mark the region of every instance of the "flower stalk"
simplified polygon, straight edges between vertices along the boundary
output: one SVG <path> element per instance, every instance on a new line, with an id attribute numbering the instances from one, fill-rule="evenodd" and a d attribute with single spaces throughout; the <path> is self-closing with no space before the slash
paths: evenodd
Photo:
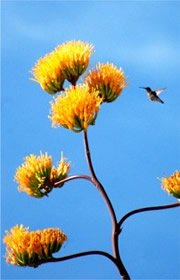
<path id="1" fill-rule="evenodd" d="M 84 143 L 86 157 L 88 165 L 91 175 L 91 177 L 86 175 L 76 175 L 68 177 L 54 184 L 55 187 L 63 183 L 76 179 L 84 179 L 88 180 L 95 185 L 98 190 L 102 196 L 105 202 L 110 214 L 112 222 L 112 246 L 113 256 L 103 252 L 95 251 L 84 252 L 80 255 L 78 254 L 74 256 L 77 257 L 88 255 L 92 255 L 96 254 L 103 255 L 109 258 L 114 263 L 123 279 L 126 280 L 130 279 L 130 277 L 121 259 L 119 251 L 119 244 L 118 239 L 119 231 L 118 224 L 115 212 L 111 202 L 107 194 L 102 185 L 99 181 L 95 173 L 92 162 L 90 152 L 87 134 L 87 131 L 83 131 Z M 56 259 L 56 261 L 61 260 L 59 261 L 70 259 L 75 255 L 71 255 L 64 258 Z"/>
<path id="2" fill-rule="evenodd" d="M 48 260 L 42 260 L 38 261 L 36 265 L 38 266 L 45 263 L 54 262 L 59 262 L 73 259 L 86 256 L 94 255 L 98 255 L 103 256 L 107 258 L 111 261 L 116 265 L 116 261 L 113 256 L 107 253 L 107 252 L 95 250 L 91 250 L 93 251 L 86 251 L 74 254 L 73 254 L 67 256 L 56 258 L 52 258 Z"/>
<path id="3" fill-rule="evenodd" d="M 136 209 L 132 211 L 129 212 L 122 217 L 118 223 L 119 231 L 120 234 L 122 227 L 122 225 L 126 219 L 127 220 L 130 217 L 134 215 L 142 212 L 153 211 L 162 210 L 178 207 L 180 206 L 180 201 L 177 202 L 172 204 L 170 204 L 158 206 L 147 207 Z"/>
<path id="4" fill-rule="evenodd" d="M 92 180 L 97 188 L 101 194 L 106 204 L 110 214 L 112 222 L 112 245 L 113 255 L 116 261 L 116 266 L 119 271 L 121 276 L 122 276 L 122 279 L 126 280 L 130 279 L 130 277 L 125 267 L 122 262 L 119 251 L 118 236 L 119 233 L 117 220 L 115 212 L 111 202 L 106 192 L 96 176 L 93 166 L 91 158 L 89 146 L 88 142 L 87 131 L 83 131 L 84 141 L 84 142 L 86 157 L 89 168 L 92 178 Z"/>

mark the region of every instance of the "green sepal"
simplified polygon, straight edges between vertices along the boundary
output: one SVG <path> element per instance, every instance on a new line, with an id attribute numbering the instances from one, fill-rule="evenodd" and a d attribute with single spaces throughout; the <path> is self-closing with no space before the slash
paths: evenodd
<path id="1" fill-rule="evenodd" d="M 52 245 L 51 243 L 49 247 L 51 254 L 55 252 L 54 250 L 55 250 L 57 242 L 57 240 L 55 240 Z"/>
<path id="2" fill-rule="evenodd" d="M 85 72 L 87 68 L 84 64 L 78 63 L 75 67 L 76 71 L 78 75 L 79 76 L 80 76 Z"/>
<path id="3" fill-rule="evenodd" d="M 38 260 L 38 254 L 34 252 L 30 255 L 32 256 L 29 258 L 29 263 L 33 264 L 31 265 L 33 265 L 34 263 L 35 265 Z"/>
<path id="4" fill-rule="evenodd" d="M 57 242 L 56 247 L 54 251 L 55 252 L 57 252 L 61 249 L 62 245 L 63 244 L 58 243 Z"/>
<path id="5" fill-rule="evenodd" d="M 55 86 L 54 85 L 52 82 L 51 83 L 47 85 L 47 87 L 46 91 L 50 94 L 56 94 L 58 91 L 57 87 Z"/>
<path id="6" fill-rule="evenodd" d="M 63 80 L 57 79 L 59 80 L 52 80 L 51 83 L 47 84 L 47 89 L 46 91 L 50 94 L 55 94 L 60 91 L 63 90 L 64 78 Z"/>
<path id="7" fill-rule="evenodd" d="M 82 129 L 83 128 L 81 119 L 76 115 L 75 114 L 75 119 L 74 126 L 78 129 Z"/>
<path id="8" fill-rule="evenodd" d="M 32 196 L 36 198 L 41 198 L 45 195 L 41 192 L 37 192 L 39 193 L 34 193 Z"/>
<path id="9" fill-rule="evenodd" d="M 81 132 L 81 131 L 85 129 L 82 128 L 73 128 L 72 130 L 77 133 Z"/>
<path id="10" fill-rule="evenodd" d="M 75 67 L 76 71 L 78 74 L 78 76 L 82 75 L 83 70 L 82 65 L 83 64 L 77 64 Z"/>
<path id="11" fill-rule="evenodd" d="M 47 87 L 46 92 L 52 95 L 53 94 L 55 94 L 59 91 L 55 90 L 52 90 L 48 85 L 48 89 Z"/>
<path id="12" fill-rule="evenodd" d="M 18 262 L 22 264 L 23 265 L 28 265 L 29 260 L 29 256 L 27 252 L 28 251 L 24 251 L 23 253 L 18 255 Z"/>
<path id="13" fill-rule="evenodd" d="M 96 117 L 97 119 L 98 112 L 95 112 L 94 118 L 89 122 L 89 125 L 95 125 Z"/>
<path id="14" fill-rule="evenodd" d="M 40 181 L 46 178 L 49 178 L 52 167 L 51 165 L 49 168 L 44 168 L 40 170 L 40 171 L 36 173 L 36 178 Z"/>
<path id="15" fill-rule="evenodd" d="M 171 194 L 178 199 L 180 199 L 180 191 L 171 191 Z"/>
<path id="16" fill-rule="evenodd" d="M 68 174 L 68 173 L 62 175 L 61 172 L 58 176 L 57 181 L 56 179 L 57 182 L 62 180 L 66 178 L 67 178 Z M 61 184 L 57 186 L 59 188 L 63 187 L 64 183 Z"/>
<path id="17" fill-rule="evenodd" d="M 83 64 L 81 67 L 81 76 L 86 70 L 87 68 L 88 67 Z"/>
<path id="18" fill-rule="evenodd" d="M 24 261 L 22 255 L 23 254 L 17 253 L 16 252 L 17 261 L 17 265 L 21 266 L 25 266 L 28 264 L 24 263 Z"/>
<path id="19" fill-rule="evenodd" d="M 52 257 L 52 254 L 58 252 L 62 246 L 62 244 L 58 242 L 57 243 L 57 239 L 53 244 L 50 245 L 50 254 Z"/>
<path id="20" fill-rule="evenodd" d="M 40 258 L 40 259 L 44 260 L 42 259 L 48 259 L 48 257 L 43 249 L 42 248 L 42 253 L 40 254 L 38 254 Z"/>
<path id="21" fill-rule="evenodd" d="M 34 177 L 33 175 L 32 179 L 31 177 L 30 187 L 33 193 L 32 196 L 38 198 L 40 198 L 44 196 L 44 194 L 40 191 L 39 186 L 42 182 L 41 180 L 40 182 L 38 175 L 37 177 L 37 172 Z"/>
<path id="22" fill-rule="evenodd" d="M 17 265 L 20 266 L 27 266 L 27 264 L 23 264 L 25 263 L 21 260 L 19 258 L 17 261 Z"/>
<path id="23" fill-rule="evenodd" d="M 112 92 L 111 93 L 108 97 L 107 101 L 105 101 L 109 103 L 115 101 L 117 99 L 118 95 Z"/>

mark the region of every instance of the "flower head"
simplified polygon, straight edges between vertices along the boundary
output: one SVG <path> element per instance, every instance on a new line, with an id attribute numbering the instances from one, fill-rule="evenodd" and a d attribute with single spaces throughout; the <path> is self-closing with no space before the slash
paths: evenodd
<path id="1" fill-rule="evenodd" d="M 58 229 L 49 228 L 42 231 L 41 230 L 29 232 L 28 228 L 21 225 L 20 226 L 16 225 L 10 231 L 6 231 L 6 235 L 3 240 L 4 243 L 6 243 L 6 261 L 14 265 L 23 266 L 32 266 L 36 267 L 38 265 L 38 261 L 44 260 L 52 258 L 52 254 L 59 251 L 62 245 L 67 239 L 66 235 Z"/>
<path id="2" fill-rule="evenodd" d="M 170 194 L 179 199 L 180 199 L 180 172 L 178 171 L 177 170 L 174 174 L 169 177 L 163 178 L 161 179 L 162 183 L 162 188 L 168 192 Z"/>
<path id="3" fill-rule="evenodd" d="M 31 79 L 39 83 L 44 90 L 51 94 L 53 94 L 63 89 L 63 85 L 65 78 L 62 72 L 61 65 L 58 53 L 54 51 L 44 56 L 46 57 L 44 57 L 39 59 L 36 65 L 35 65 L 32 70 L 32 74 L 35 77 Z"/>
<path id="4" fill-rule="evenodd" d="M 89 60 L 93 52 L 93 46 L 88 43 L 80 41 L 70 41 L 58 46 L 57 46 L 55 50 L 41 58 L 38 61 L 31 71 L 34 77 L 33 80 L 39 83 L 44 90 L 51 94 L 53 94 L 59 91 L 63 90 L 63 85 L 65 78 L 74 85 L 78 79 L 84 72 L 88 68 Z"/>
<path id="5" fill-rule="evenodd" d="M 57 168 L 52 166 L 52 158 L 46 154 L 40 154 L 40 156 L 36 156 L 32 154 L 26 157 L 24 163 L 17 169 L 15 177 L 16 182 L 19 183 L 18 191 L 23 191 L 32 196 L 38 198 L 42 197 L 50 192 L 54 186 L 54 183 L 63 179 L 67 177 L 70 166 L 70 164 L 62 157 L 59 164 Z M 59 187 L 63 187 L 62 183 Z"/>
<path id="6" fill-rule="evenodd" d="M 57 47 L 55 51 L 59 56 L 61 64 L 61 67 L 64 77 L 70 82 L 74 85 L 80 76 L 84 73 L 87 68 L 89 64 L 89 60 L 93 52 L 93 45 L 90 44 L 85 42 L 79 41 L 70 41 L 68 42 L 63 44 Z"/>
<path id="7" fill-rule="evenodd" d="M 95 90 L 89 91 L 89 88 L 87 84 L 82 84 L 75 87 L 71 86 L 69 89 L 65 89 L 65 94 L 60 95 L 56 98 L 54 102 L 51 102 L 51 108 L 52 110 L 50 118 L 51 118 L 53 126 L 60 125 L 64 127 L 72 130 L 76 132 L 79 132 L 87 129 L 89 125 L 94 125 L 96 117 L 99 110 L 102 99 L 98 97 L 99 92 Z"/>
<path id="8" fill-rule="evenodd" d="M 125 86 L 127 85 L 124 74 L 121 68 L 119 69 L 115 66 L 112 64 L 108 64 L 110 63 L 102 64 L 100 63 L 96 65 L 96 69 L 94 70 L 89 71 L 88 75 L 85 77 L 85 81 L 89 84 L 90 89 L 94 89 L 99 90 L 100 95 L 103 97 L 103 101 L 106 102 L 111 102 L 115 100 L 121 93 Z"/>

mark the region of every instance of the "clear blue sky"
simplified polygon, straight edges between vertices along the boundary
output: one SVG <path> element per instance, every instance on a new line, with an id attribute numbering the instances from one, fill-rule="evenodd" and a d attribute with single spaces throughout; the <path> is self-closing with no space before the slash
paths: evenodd
<path id="1" fill-rule="evenodd" d="M 103 105 L 94 127 L 90 127 L 88 132 L 93 163 L 98 177 L 103 184 L 113 204 L 119 219 L 127 212 L 140 207 L 173 203 L 177 200 L 162 191 L 157 177 L 168 176 L 179 168 L 180 158 L 180 131 L 179 127 L 180 119 L 179 109 L 180 105 L 180 83 L 179 79 L 180 63 L 180 1 L 27 1 L 2 1 L 2 195 L 2 233 L 17 224 L 23 224 L 33 230 L 59 226 L 68 236 L 68 242 L 56 256 L 63 256 L 85 250 L 104 250 L 111 253 L 111 221 L 107 210 L 97 190 L 86 181 L 70 181 L 62 189 L 53 191 L 48 198 L 36 199 L 17 191 L 17 185 L 13 180 L 16 169 L 22 163 L 25 156 L 31 153 L 47 152 L 54 158 L 54 165 L 58 162 L 62 150 L 72 164 L 71 174 L 88 174 L 83 147 L 82 134 L 76 134 L 63 128 L 52 129 L 48 116 L 52 97 L 42 90 L 38 84 L 28 80 L 31 76 L 30 71 L 37 60 L 63 42 L 74 39 L 86 41 L 95 45 L 95 50 L 90 63 L 90 69 L 98 62 L 111 62 L 123 69 L 130 83 L 116 102 Z M 158 212 L 144 213 L 131 217 L 124 225 L 120 240 L 120 248 L 123 261 L 132 279 L 180 279 L 180 247 L 179 208 Z M 21 268 L 6 264 L 2 257 L 2 279 L 119 279 L 118 272 L 111 262 L 102 257 L 92 256 L 60 263 L 43 265 L 36 269 L 28 268 Z M 164 105 L 149 101 L 145 92 L 138 86 L 149 86 L 154 89 L 168 87 L 161 95 Z M 2 243 L 2 255 L 6 252 Z"/>

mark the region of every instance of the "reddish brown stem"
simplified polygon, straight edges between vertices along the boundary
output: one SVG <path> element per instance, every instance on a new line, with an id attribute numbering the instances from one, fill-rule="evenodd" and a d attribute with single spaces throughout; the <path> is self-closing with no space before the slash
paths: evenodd
<path id="1" fill-rule="evenodd" d="M 121 228 L 124 221 L 129 218 L 129 217 L 138 213 L 145 212 L 149 211 L 162 210 L 173 208 L 180 206 L 180 200 L 179 202 L 172 204 L 165 205 L 159 206 L 146 207 L 133 210 L 134 211 L 131 211 L 122 217 L 118 224 L 119 232 L 119 233 L 121 232 Z"/>
<path id="2" fill-rule="evenodd" d="M 111 261 L 113 258 L 113 261 L 120 273 L 122 277 L 122 279 L 126 279 L 126 280 L 130 279 L 124 266 L 119 255 L 118 240 L 118 230 L 113 230 L 117 228 L 117 222 L 116 218 L 110 211 L 113 220 L 115 217 L 113 229 L 112 234 L 112 239 L 113 253 L 115 257 L 114 257 L 108 254 L 110 256 L 111 256 Z M 74 175 L 55 183 L 55 187 L 57 186 L 58 188 L 58 185 L 75 179 L 84 179 L 88 180 L 96 186 L 101 193 L 103 197 L 109 206 L 108 207 L 110 210 L 111 212 L 111 208 L 114 212 L 113 208 L 110 207 L 111 204 L 109 205 L 110 202 L 101 184 L 95 180 L 93 178 L 86 175 Z M 70 259 L 69 257 L 66 259 Z M 63 260 L 62 257 L 61 260 Z M 92 254 L 94 253 L 89 253 Z"/>
<path id="3" fill-rule="evenodd" d="M 107 252 L 95 250 L 91 250 L 93 251 L 86 251 L 74 254 L 73 254 L 66 256 L 58 258 L 52 258 L 54 257 L 50 258 L 52 259 L 42 260 L 36 263 L 36 267 L 42 264 L 50 262 L 59 262 L 68 260 L 81 257 L 85 256 L 94 255 L 100 255 L 105 257 L 112 261 L 116 266 L 116 261 L 113 256 L 107 253 Z"/>
<path id="4" fill-rule="evenodd" d="M 116 260 L 116 265 L 122 277 L 122 279 L 126 280 L 130 279 L 130 278 L 127 271 L 122 262 L 119 251 L 118 237 L 119 231 L 118 225 L 114 209 L 110 200 L 102 185 L 97 178 L 94 170 L 91 158 L 90 152 L 87 135 L 87 131 L 83 131 L 84 141 L 84 142 L 86 157 L 89 168 L 92 178 L 93 181 L 95 185 L 101 194 L 106 204 L 111 216 L 112 222 L 112 245 L 113 255 Z"/>
<path id="5" fill-rule="evenodd" d="M 79 174 L 77 175 L 70 176 L 55 183 L 54 182 L 54 187 L 58 187 L 58 185 L 59 185 L 66 182 L 76 179 L 84 179 L 88 180 L 92 183 L 94 184 L 94 183 L 91 177 L 86 175 Z"/>

